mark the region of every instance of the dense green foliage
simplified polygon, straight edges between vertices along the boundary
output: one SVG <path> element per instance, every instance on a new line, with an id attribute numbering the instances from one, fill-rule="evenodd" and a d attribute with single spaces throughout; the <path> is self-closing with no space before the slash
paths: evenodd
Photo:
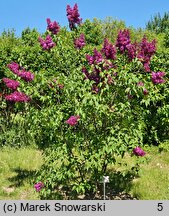
<path id="1" fill-rule="evenodd" d="M 101 51 L 105 37 L 115 44 L 119 30 L 126 28 L 124 23 L 108 19 L 102 22 L 96 19 L 92 21 L 87 20 L 73 31 L 69 31 L 62 27 L 57 35 L 51 35 L 56 46 L 49 50 L 43 50 L 38 40 L 39 35 L 44 38 L 49 34 L 49 30 L 41 35 L 35 30 L 25 29 L 19 39 L 11 32 L 4 32 L 0 38 L 0 79 L 6 77 L 20 81 L 19 91 L 23 92 L 32 99 L 27 103 L 13 103 L 5 100 L 5 96 L 10 93 L 2 80 L 0 84 L 1 95 L 0 100 L 0 145 L 20 146 L 33 144 L 43 149 L 45 162 L 36 181 L 42 181 L 45 186 L 41 192 L 42 198 L 54 199 L 59 198 L 76 198 L 78 194 L 95 193 L 99 188 L 103 175 L 108 175 L 108 167 L 115 163 L 117 156 L 123 157 L 127 151 L 131 155 L 134 147 L 154 144 L 158 145 L 168 139 L 169 129 L 168 115 L 169 111 L 168 60 L 168 51 L 165 44 L 161 42 L 161 38 L 148 31 L 130 29 L 131 38 L 132 42 L 140 43 L 145 33 L 149 41 L 155 38 L 159 42 L 156 54 L 151 58 L 150 67 L 151 71 L 165 71 L 165 82 L 155 85 L 152 81 L 152 76 L 150 72 L 146 72 L 143 63 L 137 58 L 130 61 L 125 51 L 122 55 L 118 49 L 115 59 L 107 61 L 104 59 L 94 66 L 89 64 L 85 54 L 92 55 L 94 49 Z M 28 71 L 32 72 L 36 78 L 31 82 L 26 82 L 10 71 L 7 66 L 10 62 L 15 62 Z M 101 71 L 98 85 L 92 80 L 86 79 L 81 70 L 85 67 L 91 75 L 95 69 Z M 81 49 L 76 49 L 73 41 L 83 33 L 87 44 Z M 66 123 L 70 116 L 80 116 L 77 124 L 73 126 Z M 135 165 L 130 170 L 137 170 L 140 157 Z M 107 67 L 111 62 L 115 67 Z M 144 85 L 138 85 L 141 81 Z"/>

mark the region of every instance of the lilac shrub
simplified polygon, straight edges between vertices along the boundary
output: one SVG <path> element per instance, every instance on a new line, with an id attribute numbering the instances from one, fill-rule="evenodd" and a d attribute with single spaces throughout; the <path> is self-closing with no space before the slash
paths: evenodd
<path id="1" fill-rule="evenodd" d="M 36 76 L 32 73 L 19 66 L 19 64 L 13 62 L 7 66 L 13 72 L 12 76 L 20 79 L 20 85 L 8 84 L 4 82 L 7 87 L 4 98 L 7 102 L 8 110 L 18 112 L 18 115 L 26 118 L 24 124 L 28 127 L 31 135 L 39 147 L 43 149 L 44 163 L 42 167 L 39 171 L 39 177 L 37 182 L 34 186 L 35 189 L 43 199 L 77 199 L 80 194 L 95 194 L 103 189 L 100 183 L 104 175 L 110 175 L 110 182 L 113 177 L 113 171 L 110 172 L 118 157 L 124 158 L 125 153 L 137 156 L 138 160 L 146 158 L 146 153 L 144 149 L 146 131 L 153 131 L 147 127 L 151 124 L 151 119 L 155 114 L 156 102 L 161 102 L 162 94 L 165 90 L 164 85 L 167 85 L 167 73 L 160 72 L 161 68 L 151 66 L 151 60 L 156 49 L 155 42 L 150 42 L 144 37 L 140 43 L 133 42 L 130 37 L 130 31 L 126 29 L 119 31 L 115 44 L 109 39 L 105 38 L 102 45 L 95 47 L 85 41 L 88 35 L 84 34 L 80 25 L 82 21 L 79 14 L 77 4 L 72 8 L 67 5 L 67 15 L 70 29 L 75 31 L 67 31 L 66 28 L 59 29 L 58 24 L 51 21 L 48 17 L 47 24 L 47 35 L 46 39 L 38 38 L 37 43 L 37 49 Z M 54 42 L 57 37 L 57 45 L 52 52 L 43 52 L 38 44 L 38 40 L 43 50 L 50 50 L 56 45 Z M 29 62 L 20 58 L 18 62 L 30 68 Z M 130 174 L 134 176 L 132 167 Z M 125 179 L 130 180 L 126 174 Z"/>

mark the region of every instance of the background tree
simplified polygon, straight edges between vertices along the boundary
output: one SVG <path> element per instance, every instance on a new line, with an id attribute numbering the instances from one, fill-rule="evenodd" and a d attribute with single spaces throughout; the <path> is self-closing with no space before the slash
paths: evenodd
<path id="1" fill-rule="evenodd" d="M 157 33 L 163 33 L 167 30 L 169 29 L 169 12 L 165 12 L 163 16 L 160 15 L 160 13 L 157 14 L 152 17 L 151 18 L 146 25 L 146 29 L 148 30 L 155 31 Z"/>

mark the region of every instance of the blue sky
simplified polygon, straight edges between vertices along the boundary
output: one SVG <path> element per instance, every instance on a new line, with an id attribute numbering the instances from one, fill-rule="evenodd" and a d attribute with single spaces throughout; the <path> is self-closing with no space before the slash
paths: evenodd
<path id="1" fill-rule="evenodd" d="M 52 21 L 56 20 L 62 26 L 68 26 L 68 23 L 66 15 L 66 5 L 69 4 L 72 6 L 76 3 L 78 4 L 79 10 L 81 17 L 84 20 L 88 18 L 92 20 L 94 18 L 104 19 L 109 16 L 116 19 L 120 20 L 124 20 L 127 26 L 132 26 L 136 28 L 141 27 L 145 28 L 145 23 L 155 14 L 159 12 L 162 16 L 164 12 L 169 12 L 169 0 L 110 0 L 47 0 L 5 0 L 0 2 L 0 34 L 4 30 L 15 29 L 17 36 L 27 27 L 34 28 L 41 32 L 45 32 L 46 28 L 46 18 L 50 17 Z"/>

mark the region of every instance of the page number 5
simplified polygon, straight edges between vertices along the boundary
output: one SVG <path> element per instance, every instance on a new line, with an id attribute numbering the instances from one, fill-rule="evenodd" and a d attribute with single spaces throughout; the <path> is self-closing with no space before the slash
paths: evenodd
<path id="1" fill-rule="evenodd" d="M 163 209 L 163 203 L 158 203 L 157 209 L 158 211 L 162 211 Z"/>

